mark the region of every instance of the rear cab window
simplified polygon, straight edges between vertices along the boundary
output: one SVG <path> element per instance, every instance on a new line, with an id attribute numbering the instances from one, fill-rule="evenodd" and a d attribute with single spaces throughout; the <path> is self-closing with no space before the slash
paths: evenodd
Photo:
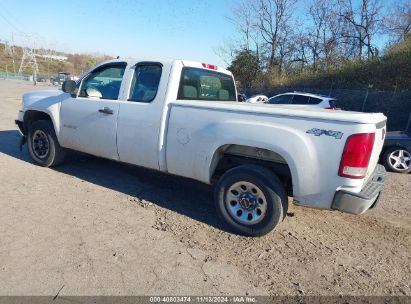
<path id="1" fill-rule="evenodd" d="M 234 81 L 232 76 L 218 72 L 199 68 L 187 67 L 183 67 L 178 94 L 178 99 L 183 100 L 194 100 L 217 101 L 237 101 Z"/>

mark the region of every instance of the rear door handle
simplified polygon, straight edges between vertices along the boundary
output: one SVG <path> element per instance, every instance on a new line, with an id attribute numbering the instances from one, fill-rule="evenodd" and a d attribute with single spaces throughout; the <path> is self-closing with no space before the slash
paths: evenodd
<path id="1" fill-rule="evenodd" d="M 113 110 L 107 107 L 104 107 L 98 110 L 100 113 L 109 114 L 113 114 L 114 112 Z"/>

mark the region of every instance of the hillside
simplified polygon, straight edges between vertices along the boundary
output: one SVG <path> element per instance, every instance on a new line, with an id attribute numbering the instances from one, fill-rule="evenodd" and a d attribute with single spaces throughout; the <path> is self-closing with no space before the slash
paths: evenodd
<path id="1" fill-rule="evenodd" d="M 36 54 L 51 54 L 68 57 L 66 61 L 60 61 L 36 56 L 36 60 L 39 68 L 39 73 L 45 76 L 49 76 L 61 71 L 69 72 L 74 75 L 80 75 L 99 62 L 112 58 L 112 57 L 105 55 L 75 54 L 69 54 L 60 52 L 38 49 L 40 50 L 36 50 Z M 12 56 L 6 52 L 5 44 L 0 43 L 0 72 L 5 72 L 6 70 L 10 73 L 14 72 Z M 22 57 L 23 51 L 21 47 L 15 46 L 14 49 L 14 61 L 15 71 L 18 72 Z M 23 73 L 31 74 L 31 71 L 28 67 Z"/>
<path id="2" fill-rule="evenodd" d="M 261 86 L 255 86 L 244 91 L 249 96 L 256 94 L 263 94 L 270 96 L 292 91 L 302 91 L 332 96 L 337 99 L 337 106 L 345 110 L 372 112 L 383 112 L 388 118 L 388 130 L 404 130 L 411 113 L 411 39 L 402 43 L 391 46 L 379 59 L 368 61 L 347 62 L 341 66 L 328 72 L 319 72 L 315 74 L 308 71 L 302 74 L 285 76 L 281 78 L 265 75 L 265 83 Z"/>
<path id="3" fill-rule="evenodd" d="M 327 71 L 319 71 L 315 72 L 309 69 L 302 71 L 292 71 L 280 76 L 275 73 L 264 73 L 259 84 L 255 83 L 253 87 L 267 89 L 284 87 L 328 89 L 363 89 L 388 90 L 394 90 L 407 91 L 411 90 L 411 38 L 401 43 L 396 44 L 388 48 L 383 55 L 372 60 L 363 60 L 343 61 L 337 66 L 333 67 Z"/>

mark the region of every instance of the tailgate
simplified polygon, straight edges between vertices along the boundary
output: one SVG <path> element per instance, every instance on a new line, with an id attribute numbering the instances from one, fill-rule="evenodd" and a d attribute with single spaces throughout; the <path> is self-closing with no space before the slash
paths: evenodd
<path id="1" fill-rule="evenodd" d="M 386 133 L 386 119 L 385 119 L 380 122 L 376 124 L 375 138 L 373 150 L 369 163 L 367 174 L 365 181 L 369 181 L 368 180 L 372 174 L 379 160 L 379 157 L 383 146 Z"/>

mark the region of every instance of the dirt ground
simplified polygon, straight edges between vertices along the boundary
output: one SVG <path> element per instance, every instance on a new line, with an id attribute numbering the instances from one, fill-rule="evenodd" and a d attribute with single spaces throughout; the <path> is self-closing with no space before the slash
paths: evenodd
<path id="1" fill-rule="evenodd" d="M 60 290 L 61 295 L 411 295 L 411 175 L 389 174 L 379 207 L 359 216 L 291 206 L 287 217 L 277 230 L 261 238 L 246 238 L 228 233 L 216 218 L 210 186 L 73 152 L 64 164 L 54 169 L 42 168 L 32 164 L 26 148 L 19 152 L 18 144 L 20 136 L 14 125 L 23 92 L 44 87 L 17 81 L 0 81 L 0 295 L 55 295 Z"/>

